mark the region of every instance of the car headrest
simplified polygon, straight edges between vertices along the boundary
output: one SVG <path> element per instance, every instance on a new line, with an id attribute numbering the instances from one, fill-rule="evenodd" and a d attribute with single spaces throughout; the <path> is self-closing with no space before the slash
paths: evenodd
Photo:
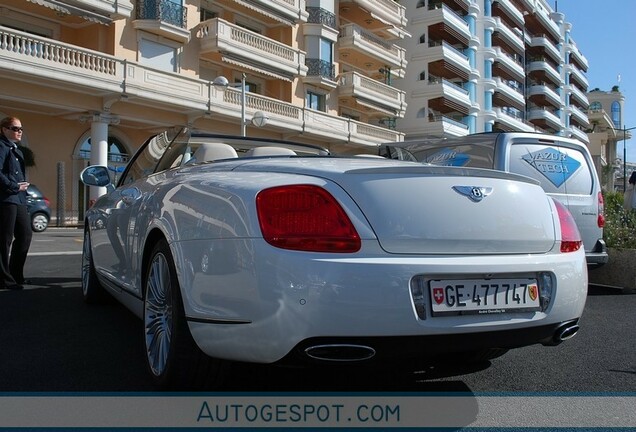
<path id="1" fill-rule="evenodd" d="M 188 161 L 189 164 L 194 163 L 198 163 L 223 159 L 233 158 L 237 158 L 238 156 L 234 148 L 228 144 L 222 143 L 203 143 L 198 148 L 193 155 Z"/>
<path id="2" fill-rule="evenodd" d="M 256 147 L 252 148 L 245 153 L 245 157 L 270 156 L 286 156 L 284 155 L 290 156 L 297 155 L 294 151 L 290 149 L 279 147 L 263 146 L 265 147 Z"/>

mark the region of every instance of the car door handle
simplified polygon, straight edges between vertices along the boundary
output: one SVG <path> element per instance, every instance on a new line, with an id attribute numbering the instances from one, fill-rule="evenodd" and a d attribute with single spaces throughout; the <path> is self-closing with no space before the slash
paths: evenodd
<path id="1" fill-rule="evenodd" d="M 133 204 L 133 203 L 141 197 L 141 193 L 139 189 L 135 187 L 136 188 L 131 188 L 125 189 L 121 191 L 121 199 L 124 204 L 129 205 Z"/>

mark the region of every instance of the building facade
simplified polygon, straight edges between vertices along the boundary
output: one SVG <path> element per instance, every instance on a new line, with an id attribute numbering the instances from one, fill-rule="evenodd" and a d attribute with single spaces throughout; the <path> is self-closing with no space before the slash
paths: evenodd
<path id="1" fill-rule="evenodd" d="M 586 74 L 588 63 L 571 36 L 572 25 L 565 21 L 564 14 L 555 12 L 545 0 L 415 0 L 404 3 L 409 19 L 408 30 L 412 37 L 401 42 L 408 54 L 407 76 L 395 84 L 406 92 L 406 116 L 397 122 L 399 130 L 405 133 L 407 139 L 431 136 L 461 136 L 474 133 L 494 131 L 536 131 L 576 138 L 586 143 L 589 124 L 587 116 L 588 101 L 586 95 L 588 84 Z"/>
<path id="2" fill-rule="evenodd" d="M 604 189 L 610 191 L 617 190 L 624 191 L 623 179 L 629 176 L 634 168 L 633 164 L 625 163 L 626 156 L 624 151 L 617 151 L 618 143 L 622 141 L 625 150 L 626 140 L 631 139 L 631 131 L 625 130 L 624 113 L 625 98 L 617 85 L 610 91 L 603 91 L 596 88 L 589 92 L 587 96 L 590 103 L 588 113 L 590 128 L 588 133 L 590 150 L 595 160 L 595 165 L 604 184 Z"/>
<path id="3" fill-rule="evenodd" d="M 88 163 L 108 165 L 116 173 L 141 143 L 154 133 L 168 127 L 188 127 L 210 132 L 249 135 L 291 140 L 320 145 L 339 153 L 365 153 L 384 141 L 403 141 L 404 135 L 394 129 L 395 121 L 405 115 L 406 93 L 393 85 L 395 80 L 404 77 L 407 64 L 405 49 L 397 43 L 407 37 L 405 6 L 390 0 L 6 0 L 0 6 L 0 116 L 19 116 L 25 128 L 24 145 L 34 152 L 36 165 L 29 168 L 29 177 L 51 200 L 60 224 L 80 221 L 94 192 L 88 191 L 78 180 L 79 173 Z"/>

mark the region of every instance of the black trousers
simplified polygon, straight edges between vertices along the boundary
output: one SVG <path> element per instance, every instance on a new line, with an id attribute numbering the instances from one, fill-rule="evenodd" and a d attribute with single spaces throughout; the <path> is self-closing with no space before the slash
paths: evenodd
<path id="1" fill-rule="evenodd" d="M 6 204 L 0 204 L 0 288 L 24 283 L 24 267 L 32 238 L 32 231 L 28 211 L 26 205 Z"/>

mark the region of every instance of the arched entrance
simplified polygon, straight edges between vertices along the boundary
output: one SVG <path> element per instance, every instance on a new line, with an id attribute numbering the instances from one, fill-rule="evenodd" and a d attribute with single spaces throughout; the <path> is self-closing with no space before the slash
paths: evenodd
<path id="1" fill-rule="evenodd" d="M 90 164 L 91 150 L 91 138 L 90 131 L 87 131 L 79 141 L 75 149 L 73 156 L 74 162 L 72 178 L 76 180 L 73 186 L 73 203 L 78 223 L 83 220 L 85 212 L 89 205 L 89 188 L 84 185 L 79 179 L 79 175 L 84 168 Z M 115 130 L 110 129 L 108 139 L 108 167 L 113 183 L 117 181 L 128 161 L 129 157 L 129 153 L 124 142 L 124 137 Z"/>

